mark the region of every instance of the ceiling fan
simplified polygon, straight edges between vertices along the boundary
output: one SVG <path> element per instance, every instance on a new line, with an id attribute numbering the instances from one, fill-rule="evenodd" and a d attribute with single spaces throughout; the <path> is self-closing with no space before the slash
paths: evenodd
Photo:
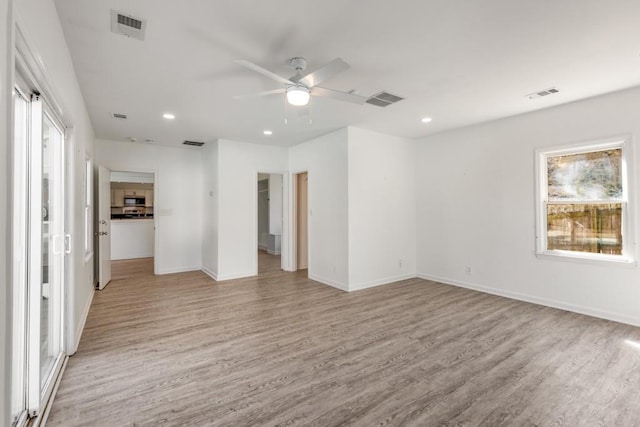
<path id="1" fill-rule="evenodd" d="M 246 60 L 236 60 L 236 63 L 257 72 L 278 82 L 284 85 L 282 88 L 266 91 L 254 94 L 242 95 L 234 97 L 237 99 L 249 97 L 257 97 L 285 93 L 288 103 L 295 106 L 303 106 L 308 104 L 311 96 L 325 97 L 358 104 L 363 104 L 368 98 L 348 92 L 341 91 L 319 86 L 320 84 L 333 77 L 337 74 L 350 68 L 350 65 L 340 58 L 337 58 L 316 70 L 303 75 L 308 63 L 306 59 L 301 57 L 294 57 L 289 60 L 290 66 L 295 69 L 295 75 L 290 78 L 286 78 L 251 62 Z"/>

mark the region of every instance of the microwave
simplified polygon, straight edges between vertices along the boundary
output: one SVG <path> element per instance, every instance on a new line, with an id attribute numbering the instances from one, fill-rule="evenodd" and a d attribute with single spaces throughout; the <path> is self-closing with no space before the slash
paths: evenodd
<path id="1" fill-rule="evenodd" d="M 124 200 L 124 205 L 127 206 L 144 206 L 145 204 L 145 198 L 143 197 L 125 197 Z"/>

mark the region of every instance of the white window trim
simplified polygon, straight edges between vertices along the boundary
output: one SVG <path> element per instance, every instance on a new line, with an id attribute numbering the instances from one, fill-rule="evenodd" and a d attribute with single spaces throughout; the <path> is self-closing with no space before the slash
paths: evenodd
<path id="1" fill-rule="evenodd" d="M 93 247 L 94 243 L 93 234 L 93 182 L 93 163 L 90 157 L 86 155 L 83 170 L 83 217 L 84 239 L 83 243 L 84 247 L 84 260 L 85 264 L 91 261 L 94 252 Z"/>
<path id="2" fill-rule="evenodd" d="M 632 139 L 630 135 L 622 135 L 599 140 L 586 141 L 567 145 L 535 149 L 535 175 L 536 247 L 535 253 L 538 258 L 542 259 L 563 260 L 582 263 L 615 265 L 637 267 L 637 256 L 636 231 L 634 221 L 635 216 L 633 180 L 633 160 Z M 546 210 L 548 186 L 547 181 L 547 157 L 610 149 L 622 147 L 622 173 L 623 187 L 622 210 L 622 239 L 623 255 L 597 254 L 593 253 L 547 249 L 547 214 Z"/>

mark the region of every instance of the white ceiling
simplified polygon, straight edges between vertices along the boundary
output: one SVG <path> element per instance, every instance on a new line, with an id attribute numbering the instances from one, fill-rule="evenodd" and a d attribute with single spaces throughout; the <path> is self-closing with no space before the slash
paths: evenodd
<path id="1" fill-rule="evenodd" d="M 154 139 L 156 144 L 179 145 L 184 140 L 209 141 L 219 138 L 289 146 L 348 125 L 415 139 L 450 129 L 552 106 L 640 84 L 640 0 L 482 0 L 417 0 L 413 1 L 363 0 L 233 0 L 55 0 L 96 136 L 105 139 Z M 312 70 L 340 56 L 352 66 L 323 85 L 368 96 L 384 89 L 407 99 L 385 108 L 351 104 L 323 98 L 312 98 L 312 122 L 297 115 L 291 106 L 285 111 L 284 96 L 236 100 L 232 96 L 280 88 L 280 84 L 235 64 L 235 59 L 246 59 L 287 77 L 293 74 L 286 61 L 295 56 L 307 57 Z M 110 33 L 110 9 L 147 20 L 146 40 L 141 41 Z M 554 86 L 561 90 L 558 94 L 531 100 L 524 95 Z M 126 122 L 110 118 L 113 112 L 128 114 Z M 161 118 L 166 111 L 177 115 L 173 122 Z M 419 122 L 424 115 L 434 118 L 430 125 Z M 263 129 L 273 130 L 273 136 L 263 136 Z"/>

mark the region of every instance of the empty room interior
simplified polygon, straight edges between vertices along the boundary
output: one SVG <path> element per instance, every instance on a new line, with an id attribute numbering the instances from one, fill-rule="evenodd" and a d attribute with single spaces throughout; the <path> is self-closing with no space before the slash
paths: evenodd
<path id="1" fill-rule="evenodd" d="M 369 1 L 0 0 L 0 241 L 0 426 L 250 426 L 613 425 L 640 426 L 640 117 L 640 2 L 633 0 Z"/>

